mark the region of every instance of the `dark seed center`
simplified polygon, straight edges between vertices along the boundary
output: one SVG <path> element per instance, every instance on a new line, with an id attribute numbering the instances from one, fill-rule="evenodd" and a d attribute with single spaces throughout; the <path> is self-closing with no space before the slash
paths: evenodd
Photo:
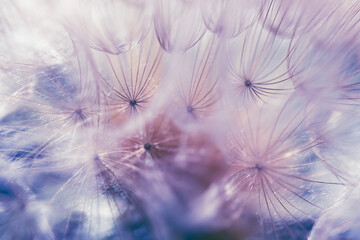
<path id="1" fill-rule="evenodd" d="M 144 148 L 146 151 L 150 151 L 152 147 L 151 144 L 147 143 L 145 145 L 144 143 Z"/>
<path id="2" fill-rule="evenodd" d="M 128 103 L 133 107 L 135 107 L 137 105 L 137 101 L 136 100 L 132 100 Z"/>
<path id="3" fill-rule="evenodd" d="M 96 162 L 100 161 L 100 158 L 98 154 L 96 154 L 93 159 L 94 159 L 95 163 Z"/>
<path id="4" fill-rule="evenodd" d="M 251 81 L 247 80 L 245 82 L 245 86 L 248 87 L 250 87 L 252 85 Z"/>
<path id="5" fill-rule="evenodd" d="M 187 112 L 192 113 L 193 111 L 193 107 L 189 106 L 187 108 Z"/>
<path id="6" fill-rule="evenodd" d="M 263 166 L 262 165 L 257 163 L 255 166 L 255 168 L 259 171 L 263 170 Z"/>
<path id="7" fill-rule="evenodd" d="M 75 121 L 81 120 L 82 121 L 86 120 L 87 118 L 87 116 L 85 112 L 81 109 L 77 109 L 74 111 L 75 117 Z"/>

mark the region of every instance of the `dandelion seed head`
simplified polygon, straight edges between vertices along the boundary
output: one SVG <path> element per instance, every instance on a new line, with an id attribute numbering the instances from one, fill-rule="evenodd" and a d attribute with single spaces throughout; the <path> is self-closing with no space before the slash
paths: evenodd
<path id="1" fill-rule="evenodd" d="M 33 0 L 27 2 L 3 0 L 0 17 L 0 118 L 0 239 L 120 239 L 126 240 L 189 239 L 303 239 L 331 239 L 356 236 L 359 219 L 354 208 L 358 203 L 359 147 L 359 33 L 358 28 L 360 3 L 356 0 L 320 0 L 316 2 L 305 0 L 153 0 L 55 1 Z"/>
<path id="2" fill-rule="evenodd" d="M 286 221 L 295 221 L 301 226 L 300 221 L 318 216 L 321 208 L 318 204 L 326 205 L 323 200 L 324 196 L 317 198 L 310 194 L 312 191 L 329 192 L 331 188 L 325 186 L 335 184 L 341 188 L 342 184 L 337 177 L 336 171 L 327 160 L 317 158 L 311 148 L 318 144 L 318 140 L 311 140 L 306 132 L 304 109 L 290 99 L 285 105 L 273 108 L 269 107 L 253 112 L 248 110 L 242 114 L 247 114 L 239 124 L 237 136 L 233 129 L 230 133 L 230 146 L 225 146 L 230 152 L 225 156 L 229 156 L 229 169 L 223 180 L 211 186 L 208 192 L 206 192 L 207 201 L 219 201 L 216 206 L 217 210 L 227 217 L 238 218 L 247 214 L 247 210 L 256 211 L 256 215 L 261 223 L 264 233 L 275 236 L 281 232 L 281 228 L 286 228 Z M 278 112 L 274 119 L 261 117 L 269 110 L 273 114 L 276 108 Z M 298 110 L 294 115 L 288 115 L 295 105 Z M 279 123 L 285 124 L 286 128 L 276 131 Z M 220 201 L 220 195 L 224 198 L 225 202 Z M 300 139 L 301 135 L 305 135 L 304 141 Z M 290 230 L 288 234 L 295 234 Z M 329 194 L 328 199 L 332 197 Z"/>
<path id="3" fill-rule="evenodd" d="M 264 29 L 264 25 L 260 22 L 252 25 L 225 45 L 226 62 L 224 74 L 224 78 L 227 82 L 227 88 L 222 89 L 229 98 L 238 98 L 241 105 L 247 105 L 260 102 L 268 102 L 273 101 L 282 96 L 289 96 L 293 91 L 293 87 L 291 81 L 291 72 L 286 65 L 289 55 L 288 49 L 290 41 L 282 36 L 274 35 L 266 29 Z M 255 41 L 256 45 L 253 44 Z"/>

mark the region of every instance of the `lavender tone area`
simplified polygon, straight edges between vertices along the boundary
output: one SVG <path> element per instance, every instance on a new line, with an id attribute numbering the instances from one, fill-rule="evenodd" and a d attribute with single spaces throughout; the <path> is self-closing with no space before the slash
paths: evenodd
<path id="1" fill-rule="evenodd" d="M 360 0 L 159 0 L 0 0 L 0 240 L 288 240 L 355 240 L 360 238 L 360 88 Z"/>

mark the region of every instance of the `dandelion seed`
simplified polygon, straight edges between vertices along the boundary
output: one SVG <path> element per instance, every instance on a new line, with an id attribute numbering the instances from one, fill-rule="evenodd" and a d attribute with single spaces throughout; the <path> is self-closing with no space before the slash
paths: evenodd
<path id="1" fill-rule="evenodd" d="M 236 37 L 240 33 L 253 24 L 259 18 L 263 8 L 264 1 L 260 0 L 251 1 L 251 2 L 246 1 L 222 0 L 218 1 L 214 0 L 208 1 L 201 1 L 202 7 L 203 17 L 206 27 L 211 31 L 218 34 L 223 37 Z"/>
<path id="2" fill-rule="evenodd" d="M 186 50 L 194 46 L 203 36 L 206 30 L 201 17 L 201 9 L 196 1 L 183 3 L 185 2 L 182 0 L 169 1 L 157 0 L 156 11 L 154 15 L 154 24 L 158 39 L 162 48 L 169 52 L 176 50 Z"/>
<path id="3" fill-rule="evenodd" d="M 122 1 L 107 0 L 100 3 L 96 1 L 85 1 L 80 0 L 76 1 L 64 1 L 59 5 L 63 9 L 68 10 L 60 13 L 60 21 L 64 22 L 66 27 L 72 36 L 80 42 L 94 49 L 116 55 L 127 51 L 140 42 L 146 35 L 150 27 L 152 13 L 145 0 L 138 3 L 134 1 L 120 0 Z M 74 9 L 82 9 L 81 13 Z"/>
<path id="4" fill-rule="evenodd" d="M 59 128 L 62 130 L 67 127 L 71 128 L 81 125 L 88 125 L 100 118 L 100 86 L 94 80 L 96 74 L 89 69 L 89 62 L 80 63 L 78 59 L 82 56 L 77 55 L 74 60 L 78 62 L 73 64 L 72 62 L 64 66 L 50 66 L 45 68 L 37 69 L 34 75 L 25 76 L 23 73 L 13 72 L 12 75 L 3 80 L 11 79 L 15 89 L 17 86 L 27 86 L 27 93 L 23 93 L 18 91 L 11 94 L 5 92 L 0 95 L 11 104 L 15 102 L 23 107 L 25 106 L 32 119 L 22 119 L 19 125 L 25 124 L 37 127 L 41 125 L 53 128 Z"/>
<path id="5" fill-rule="evenodd" d="M 175 126 L 172 121 L 165 116 L 160 115 L 153 119 L 149 120 L 144 126 L 140 128 L 129 134 L 131 137 L 123 139 L 121 145 L 130 153 L 137 153 L 133 156 L 140 160 L 141 158 L 142 165 L 151 169 L 154 168 L 161 168 L 166 165 L 164 161 L 169 161 L 176 153 L 178 148 L 179 148 L 182 137 L 182 133 L 180 129 Z"/>
<path id="6" fill-rule="evenodd" d="M 294 42 L 293 53 L 289 60 L 289 66 L 297 93 L 307 99 L 322 105 L 330 110 L 332 109 L 343 110 L 352 105 L 357 105 L 359 92 L 357 86 L 359 72 L 355 65 L 349 64 L 351 56 L 357 55 L 358 50 L 356 41 L 354 40 L 347 42 L 326 44 L 319 42 L 314 38 L 301 38 Z"/>
<path id="7" fill-rule="evenodd" d="M 286 62 L 290 54 L 288 50 L 290 42 L 282 37 L 272 33 L 264 29 L 264 25 L 254 24 L 227 45 L 227 70 L 225 76 L 229 83 L 228 85 L 229 89 L 224 90 L 231 93 L 229 101 L 235 97 L 239 99 L 240 105 L 248 105 L 254 102 L 265 102 L 273 100 L 278 95 L 287 95 L 292 92 L 293 88 L 291 81 L 291 71 L 287 69 Z"/>
<path id="8" fill-rule="evenodd" d="M 304 108 L 290 101 L 280 108 L 264 107 L 258 110 L 247 109 L 240 118 L 238 133 L 231 132 L 229 140 L 229 155 L 230 170 L 223 182 L 213 185 L 204 196 L 213 196 L 213 200 L 207 199 L 207 201 L 214 201 L 215 207 L 218 203 L 219 211 L 223 214 L 229 214 L 228 219 L 238 219 L 250 212 L 256 212 L 260 226 L 253 234 L 258 237 L 280 239 L 280 234 L 284 234 L 287 238 L 296 239 L 297 235 L 309 231 L 302 223 L 308 219 L 313 220 L 323 210 L 325 194 L 320 191 L 326 191 L 326 186 L 342 186 L 342 182 L 338 180 L 338 176 L 330 168 L 326 161 L 315 157 L 312 149 L 321 143 L 316 139 L 309 139 L 304 123 L 306 116 Z M 292 223 L 303 230 L 298 233 L 293 229 Z M 267 115 L 268 111 L 272 112 L 277 111 L 276 115 Z M 218 195 L 212 195 L 212 191 L 218 191 Z M 315 191 L 319 197 L 315 197 Z"/>
<path id="9" fill-rule="evenodd" d="M 298 0 L 293 1 L 281 0 L 273 0 L 271 1 L 266 1 L 262 14 L 261 18 L 266 20 L 264 22 L 266 27 L 271 31 L 278 35 L 281 35 L 287 37 L 291 37 L 298 34 L 304 34 L 312 30 L 326 18 L 334 9 L 338 8 L 341 2 L 333 1 L 321 1 L 313 2 Z"/>
<path id="10" fill-rule="evenodd" d="M 323 43 L 323 45 L 333 44 L 344 43 L 350 42 L 357 38 L 359 32 L 357 29 L 358 22 L 360 17 L 358 13 L 360 5 L 359 1 L 346 0 L 333 4 L 328 5 L 332 8 L 328 13 L 325 18 L 313 31 L 309 32 L 309 35 L 318 41 Z"/>
<path id="11" fill-rule="evenodd" d="M 99 76 L 102 78 L 104 86 L 108 89 L 107 103 L 112 114 L 113 123 L 125 121 L 123 120 L 130 116 L 135 116 L 139 113 L 143 112 L 150 103 L 155 94 L 161 76 L 162 70 L 161 62 L 163 51 L 157 43 L 153 35 L 149 33 L 148 37 L 140 44 L 127 53 L 122 54 L 118 56 L 103 55 L 107 64 L 107 69 Z"/>
<path id="12" fill-rule="evenodd" d="M 85 135 L 80 137 L 74 141 L 63 140 L 59 142 L 57 148 L 63 149 L 63 155 L 50 155 L 42 159 L 37 159 L 29 170 L 29 172 L 36 175 L 47 171 L 51 171 L 63 176 L 65 180 L 59 185 L 58 183 L 57 189 L 52 197 L 50 202 L 56 205 L 64 211 L 56 219 L 57 238 L 61 236 L 72 238 L 100 238 L 113 234 L 117 237 L 126 236 L 130 230 L 125 227 L 128 221 L 133 221 L 133 218 L 127 220 L 125 217 L 130 211 L 133 214 L 140 214 L 141 218 L 146 219 L 146 214 L 138 204 L 137 193 L 141 184 L 138 178 L 141 174 L 136 159 L 132 157 L 133 153 L 127 150 L 126 146 L 118 146 L 116 139 L 97 133 L 90 132 Z"/>
<path id="13" fill-rule="evenodd" d="M 184 122 L 192 122 L 190 120 L 201 121 L 215 113 L 218 107 L 219 94 L 217 86 L 218 84 L 219 73 L 214 69 L 217 54 L 220 48 L 219 44 L 216 38 L 212 36 L 205 36 L 197 45 L 183 54 L 177 56 L 176 61 L 183 62 L 188 62 L 192 64 L 184 65 L 178 76 L 172 76 L 175 86 L 176 96 L 170 103 L 169 109 L 171 114 L 175 116 L 175 121 L 178 121 L 180 125 Z"/>
<path id="14" fill-rule="evenodd" d="M 359 219 L 355 211 L 350 212 L 358 202 L 357 188 L 359 168 L 358 158 L 359 120 L 359 18 L 360 0 L 321 0 L 314 2 L 307 0 L 121 0 L 85 1 L 3 0 L 0 10 L 0 127 L 0 239 L 104 239 L 139 240 L 176 239 L 299 239 L 346 238 L 356 236 Z"/>

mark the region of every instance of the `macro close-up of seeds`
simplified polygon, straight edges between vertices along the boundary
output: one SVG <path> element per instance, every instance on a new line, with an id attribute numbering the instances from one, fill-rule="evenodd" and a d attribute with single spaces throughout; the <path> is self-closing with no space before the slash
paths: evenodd
<path id="1" fill-rule="evenodd" d="M 360 240 L 360 82 L 360 0 L 61 0 L 0 0 L 0 240 L 316 240 Z"/>

